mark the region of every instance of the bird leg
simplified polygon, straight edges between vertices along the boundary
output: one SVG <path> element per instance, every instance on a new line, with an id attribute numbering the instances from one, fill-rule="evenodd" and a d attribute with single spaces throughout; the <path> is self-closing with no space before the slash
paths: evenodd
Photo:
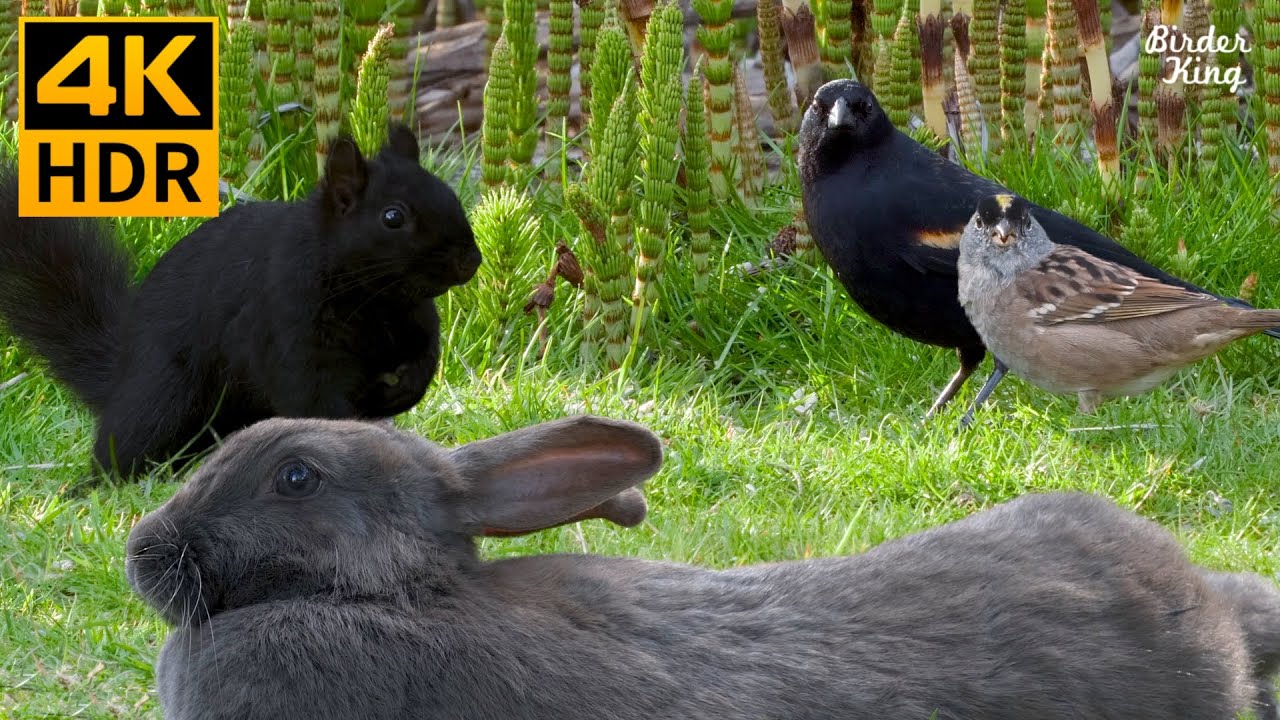
<path id="1" fill-rule="evenodd" d="M 962 428 L 969 426 L 973 420 L 976 410 L 985 402 L 1008 371 L 1008 367 L 998 358 L 993 355 L 995 369 L 981 389 L 968 410 L 962 419 L 960 424 Z"/>
<path id="2" fill-rule="evenodd" d="M 980 365 L 985 356 L 985 349 L 980 346 L 976 348 L 970 347 L 957 348 L 957 354 L 961 367 L 944 388 L 924 417 L 926 421 L 943 408 L 955 395 Z"/>

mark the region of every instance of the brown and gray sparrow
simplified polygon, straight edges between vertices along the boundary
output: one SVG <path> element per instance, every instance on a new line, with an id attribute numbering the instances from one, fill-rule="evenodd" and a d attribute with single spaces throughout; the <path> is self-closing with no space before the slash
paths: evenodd
<path id="1" fill-rule="evenodd" d="M 958 289 L 961 306 L 996 361 L 996 369 L 965 417 L 965 425 L 1007 371 L 1049 392 L 1077 394 L 1080 413 L 1091 413 L 1108 397 L 1146 393 L 1187 366 L 1209 356 L 1233 341 L 1280 325 L 1280 311 L 1233 307 L 1216 297 L 1157 280 L 1069 245 L 1055 244 L 1031 213 L 1027 201 L 1010 194 L 998 194 L 982 199 L 961 236 L 958 266 Z"/>

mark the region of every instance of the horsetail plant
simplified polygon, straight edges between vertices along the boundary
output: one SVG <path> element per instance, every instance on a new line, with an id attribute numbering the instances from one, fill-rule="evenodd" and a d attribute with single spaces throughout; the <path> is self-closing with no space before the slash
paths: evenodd
<path id="1" fill-rule="evenodd" d="M 515 327 L 522 312 L 524 290 L 533 267 L 531 261 L 541 254 L 530 250 L 538 247 L 542 232 L 540 216 L 534 211 L 532 197 L 512 186 L 504 186 L 485 194 L 467 218 L 473 229 L 476 245 L 482 254 L 487 253 L 492 260 L 465 288 L 460 288 L 460 301 L 483 317 L 490 318 L 497 326 L 486 333 L 492 352 L 499 349 Z"/>
<path id="2" fill-rule="evenodd" d="M 538 84 L 537 63 L 539 48 L 536 37 L 536 0 L 504 0 L 504 26 L 503 35 L 508 41 L 511 55 L 512 75 L 512 91 L 509 113 L 509 160 L 516 169 L 530 165 L 537 146 L 538 136 Z"/>
<path id="3" fill-rule="evenodd" d="M 126 8 L 126 3 L 122 0 L 100 0 L 98 7 L 98 15 L 103 16 L 117 17 L 124 15 Z M 231 3 L 228 8 L 227 15 L 229 23 L 232 16 L 232 11 L 237 3 Z M 243 3 L 240 3 L 241 8 L 237 10 L 236 17 L 243 13 Z"/>
<path id="4" fill-rule="evenodd" d="M 1001 97 L 1000 82 L 1000 47 L 998 41 L 997 17 L 1000 11 L 1000 0 L 973 0 L 973 15 L 970 25 L 970 53 L 965 66 L 969 72 L 975 96 L 988 132 L 988 143 L 993 153 L 997 151 L 1001 133 L 994 132 L 1000 115 L 1000 101 Z M 1098 0 L 1087 0 L 1094 3 Z"/>
<path id="5" fill-rule="evenodd" d="M 796 100 L 798 111 L 802 114 L 823 82 L 823 71 L 821 65 L 815 25 L 815 19 L 806 2 L 802 1 L 794 13 L 784 7 L 783 30 L 788 52 L 796 80 Z"/>
<path id="6" fill-rule="evenodd" d="M 1155 102 L 1155 95 L 1165 58 L 1162 53 L 1139 53 L 1139 89 L 1138 116 L 1140 137 L 1154 142 L 1157 132 L 1157 124 Z M 1143 14 L 1140 28 L 1141 36 L 1141 47 L 1145 47 L 1147 39 L 1159 22 L 1159 0 L 1150 0 Z"/>
<path id="7" fill-rule="evenodd" d="M 658 298 L 658 286 L 661 281 L 667 239 L 674 210 L 674 199 L 677 171 L 676 150 L 679 138 L 679 117 L 682 103 L 684 58 L 683 13 L 673 0 L 665 0 L 650 14 L 641 66 L 640 137 L 641 173 L 641 190 L 636 229 L 636 282 L 633 297 L 633 323 L 638 332 L 645 326 L 647 315 Z"/>
<path id="8" fill-rule="evenodd" d="M 756 201 L 764 187 L 765 161 L 761 147 L 759 131 L 753 106 L 747 88 L 745 78 L 739 67 L 735 66 L 734 76 L 736 124 L 738 141 L 737 148 L 738 166 L 740 170 L 738 190 L 743 200 Z"/>
<path id="9" fill-rule="evenodd" d="M 824 0 L 823 5 L 825 42 L 821 48 L 825 73 L 828 80 L 844 77 L 848 74 L 848 67 L 853 58 L 852 51 L 852 29 L 851 18 L 852 4 L 851 0 Z"/>
<path id="10" fill-rule="evenodd" d="M 963 13 L 953 15 L 950 22 L 956 50 L 953 57 L 955 89 L 960 122 L 960 135 L 963 155 L 971 159 L 981 159 L 983 149 L 982 144 L 983 118 L 977 105 L 973 79 L 968 70 L 966 58 L 971 58 L 971 39 L 969 33 L 971 19 Z"/>
<path id="11" fill-rule="evenodd" d="M 724 199 L 732 195 L 737 182 L 737 169 L 733 152 L 737 141 L 733 78 L 734 64 L 729 54 L 734 40 L 735 30 L 731 22 L 733 0 L 693 0 L 693 7 L 702 20 L 696 35 L 706 51 L 705 77 L 708 95 L 708 121 L 712 155 L 712 188 L 717 198 Z"/>
<path id="12" fill-rule="evenodd" d="M 1090 107 L 1094 122 L 1094 134 L 1099 172 L 1104 191 L 1112 203 L 1118 200 L 1120 166 L 1117 131 L 1118 116 L 1113 99 L 1111 74 L 1105 45 L 1097 0 L 1074 0 L 1080 45 L 1084 52 L 1088 71 L 1090 94 Z"/>
<path id="13" fill-rule="evenodd" d="M 1204 37 L 1208 33 L 1209 23 L 1208 12 L 1203 0 L 1189 0 L 1183 4 L 1183 15 L 1180 30 L 1191 39 Z M 1205 86 L 1195 83 L 1186 83 L 1183 87 L 1187 108 L 1199 108 L 1206 91 L 1213 86 Z M 1203 62 L 1202 56 L 1198 62 Z"/>
<path id="14" fill-rule="evenodd" d="M 502 36 L 505 22 L 504 13 L 505 0 L 485 0 L 484 7 L 486 50 L 486 72 L 490 69 L 488 65 L 492 63 L 492 56 L 498 39 Z"/>
<path id="15" fill-rule="evenodd" d="M 17 40 L 18 19 L 21 13 L 20 0 L 0 0 L 0 43 L 4 43 L 3 67 L 0 71 L 0 82 L 4 92 L 4 111 L 7 118 L 12 121 L 17 121 L 17 102 L 18 90 L 16 78 L 18 69 Z"/>
<path id="16" fill-rule="evenodd" d="M 1000 132 L 1002 145 L 1026 142 L 1026 104 L 1025 100 L 1026 86 L 1026 26 L 1025 0 L 1007 0 L 1001 15 L 998 31 L 998 43 L 1000 47 Z"/>
<path id="17" fill-rule="evenodd" d="M 314 0 L 312 7 L 315 45 L 314 104 L 317 168 L 322 174 L 332 143 L 338 138 L 342 110 L 341 105 L 341 49 L 340 42 L 341 20 L 339 0 Z"/>
<path id="18" fill-rule="evenodd" d="M 872 6 L 871 21 L 871 27 L 877 40 L 883 38 L 890 46 L 899 18 L 903 3 L 898 0 L 869 0 Z M 874 88 L 878 93 L 880 88 Z"/>
<path id="19" fill-rule="evenodd" d="M 913 53 L 913 44 L 917 39 L 914 24 L 915 13 L 911 9 L 909 4 L 904 3 L 890 46 L 889 85 L 885 94 L 881 94 L 881 98 L 887 101 L 887 110 L 891 120 L 896 126 L 905 128 L 908 122 L 913 98 L 912 91 L 916 84 L 912 81 Z"/>
<path id="20" fill-rule="evenodd" d="M 926 124 L 939 140 L 948 137 L 947 121 L 943 105 L 945 93 L 943 62 L 944 54 L 945 30 L 941 0 L 922 0 L 917 27 L 921 52 L 923 113 Z"/>
<path id="21" fill-rule="evenodd" d="M 896 125 L 894 109 L 888 105 L 888 92 L 892 79 L 892 46 L 889 40 L 882 37 L 876 37 L 875 59 L 871 79 L 871 86 L 877 93 L 885 93 L 882 97 L 884 108 L 891 121 Z"/>
<path id="22" fill-rule="evenodd" d="M 1169 58 L 1182 57 L 1183 53 L 1170 52 L 1165 55 L 1166 63 L 1161 73 L 1161 81 L 1154 92 L 1157 123 L 1157 147 L 1159 156 L 1168 166 L 1172 174 L 1176 174 L 1182 143 L 1185 137 L 1186 93 L 1182 80 L 1174 71 L 1176 63 L 1167 62 Z M 1161 0 L 1160 13 L 1160 23 L 1170 26 L 1182 24 L 1183 4 L 1181 0 Z"/>
<path id="23" fill-rule="evenodd" d="M 695 292 L 703 293 L 709 281 L 712 246 L 710 231 L 710 206 L 711 198 L 710 177 L 711 157 L 706 125 L 706 108 L 701 68 L 700 64 L 695 67 L 686 92 L 684 133 L 682 140 L 684 174 L 685 182 L 685 209 L 690 235 L 690 250 L 693 263 Z"/>
<path id="24" fill-rule="evenodd" d="M 598 32 L 605 18 L 604 0 L 576 0 L 579 7 L 579 75 L 580 95 L 579 102 L 583 125 L 587 122 L 590 112 L 592 91 L 591 72 L 596 52 Z"/>
<path id="25" fill-rule="evenodd" d="M 295 58 L 295 68 L 299 101 L 313 110 L 315 106 L 314 95 L 315 60 L 314 52 L 316 44 L 314 10 L 313 0 L 293 0 L 292 15 L 294 26 L 293 42 Z"/>
<path id="26" fill-rule="evenodd" d="M 645 35 L 649 20 L 654 10 L 654 0 L 617 0 L 618 9 L 634 51 L 638 60 L 643 52 L 645 44 Z"/>
<path id="27" fill-rule="evenodd" d="M 265 10 L 267 25 L 267 40 L 271 63 L 272 84 L 270 98 L 275 106 L 295 100 L 296 95 L 293 78 L 295 64 L 294 45 L 293 0 L 265 0 Z"/>
<path id="28" fill-rule="evenodd" d="M 389 115 L 388 98 L 388 84 L 390 73 L 387 63 L 388 44 L 394 31 L 393 23 L 386 23 L 376 32 L 360 62 L 357 78 L 356 94 L 351 113 L 351 129 L 354 139 L 362 154 L 369 156 L 377 153 L 387 138 Z"/>
<path id="29" fill-rule="evenodd" d="M 388 47 L 388 61 L 390 66 L 389 101 L 392 114 L 394 118 L 412 123 L 415 116 L 414 97 L 414 64 L 409 61 L 409 42 L 414 22 L 420 9 L 418 0 L 400 0 L 392 21 L 394 28 Z"/>
<path id="30" fill-rule="evenodd" d="M 626 37 L 614 18 L 609 17 L 598 31 L 596 56 L 590 71 L 593 90 L 590 96 L 590 112 L 587 125 L 591 155 L 603 148 L 603 137 L 610 113 L 631 69 L 631 51 Z M 591 172 L 589 165 L 587 172 Z"/>
<path id="31" fill-rule="evenodd" d="M 1280 156 L 1280 0 L 1259 0 L 1254 12 L 1253 28 L 1260 59 L 1255 72 L 1257 94 L 1261 96 L 1263 111 L 1262 123 L 1265 128 L 1266 154 L 1273 183 L 1272 188 L 1277 198 L 1280 198 Z"/>
<path id="32" fill-rule="evenodd" d="M 1073 0 L 1049 0 L 1046 19 L 1047 31 L 1047 44 L 1050 56 L 1050 78 L 1052 86 L 1054 135 L 1055 143 L 1061 147 L 1072 147 L 1079 141 L 1081 128 L 1080 115 L 1083 96 L 1079 63 L 1079 36 Z"/>
<path id="33" fill-rule="evenodd" d="M 249 144 L 255 129 L 255 104 L 256 91 L 254 87 L 256 68 L 253 63 L 253 41 L 254 29 L 246 23 L 237 23 L 229 30 L 227 46 L 219 57 L 219 135 L 222 178 L 230 187 L 239 187 L 245 179 Z"/>
<path id="34" fill-rule="evenodd" d="M 549 140 L 565 132 L 565 122 L 569 114 L 574 44 L 574 23 L 573 0 L 550 0 L 549 41 L 547 56 L 547 92 L 546 135 Z M 558 167 L 557 163 L 549 163 L 548 167 Z"/>
<path id="35" fill-rule="evenodd" d="M 483 90 L 482 149 L 481 172 L 483 181 L 488 188 L 499 186 L 508 178 L 507 160 L 509 131 L 509 113 L 512 90 L 512 67 L 510 50 L 506 38 L 500 35 L 490 58 L 490 70 Z"/>
<path id="36" fill-rule="evenodd" d="M 1211 18 L 1218 33 L 1230 35 L 1238 32 L 1241 20 L 1241 8 L 1239 3 L 1231 0 L 1213 0 Z M 1218 106 L 1219 123 L 1225 133 L 1233 134 L 1239 119 L 1239 105 L 1234 88 L 1224 86 L 1214 105 Z M 1216 58 L 1216 63 L 1224 72 L 1240 64 L 1240 53 L 1219 53 Z"/>
<path id="37" fill-rule="evenodd" d="M 790 93 L 783 60 L 783 43 L 780 17 L 782 9 L 781 0 L 759 0 L 757 7 L 757 19 L 761 59 L 768 103 L 775 125 L 782 133 L 794 133 L 797 127 L 795 107 Z"/>

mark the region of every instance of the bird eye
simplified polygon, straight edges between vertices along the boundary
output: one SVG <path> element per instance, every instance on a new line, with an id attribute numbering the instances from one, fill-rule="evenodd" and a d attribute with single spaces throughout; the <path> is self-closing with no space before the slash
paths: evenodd
<path id="1" fill-rule="evenodd" d="M 307 497 L 316 493 L 321 485 L 319 476 L 309 467 L 305 464 L 296 461 L 287 463 L 281 468 L 276 477 L 274 488 L 276 494 L 286 497 L 293 498 Z"/>
<path id="2" fill-rule="evenodd" d="M 405 217 L 404 211 L 394 205 L 383 210 L 382 215 L 382 224 L 389 229 L 399 229 L 404 225 Z"/>

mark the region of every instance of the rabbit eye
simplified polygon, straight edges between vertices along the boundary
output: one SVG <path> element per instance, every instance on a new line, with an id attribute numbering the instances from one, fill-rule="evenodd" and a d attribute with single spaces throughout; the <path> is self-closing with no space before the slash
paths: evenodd
<path id="1" fill-rule="evenodd" d="M 309 496 L 317 492 L 320 486 L 320 479 L 311 468 L 301 462 L 290 462 L 282 467 L 277 476 L 275 483 L 275 492 L 283 497 L 297 498 Z"/>
<path id="2" fill-rule="evenodd" d="M 405 224 L 405 212 L 398 207 L 393 206 L 384 209 L 382 213 L 382 223 L 389 229 L 399 229 Z"/>

